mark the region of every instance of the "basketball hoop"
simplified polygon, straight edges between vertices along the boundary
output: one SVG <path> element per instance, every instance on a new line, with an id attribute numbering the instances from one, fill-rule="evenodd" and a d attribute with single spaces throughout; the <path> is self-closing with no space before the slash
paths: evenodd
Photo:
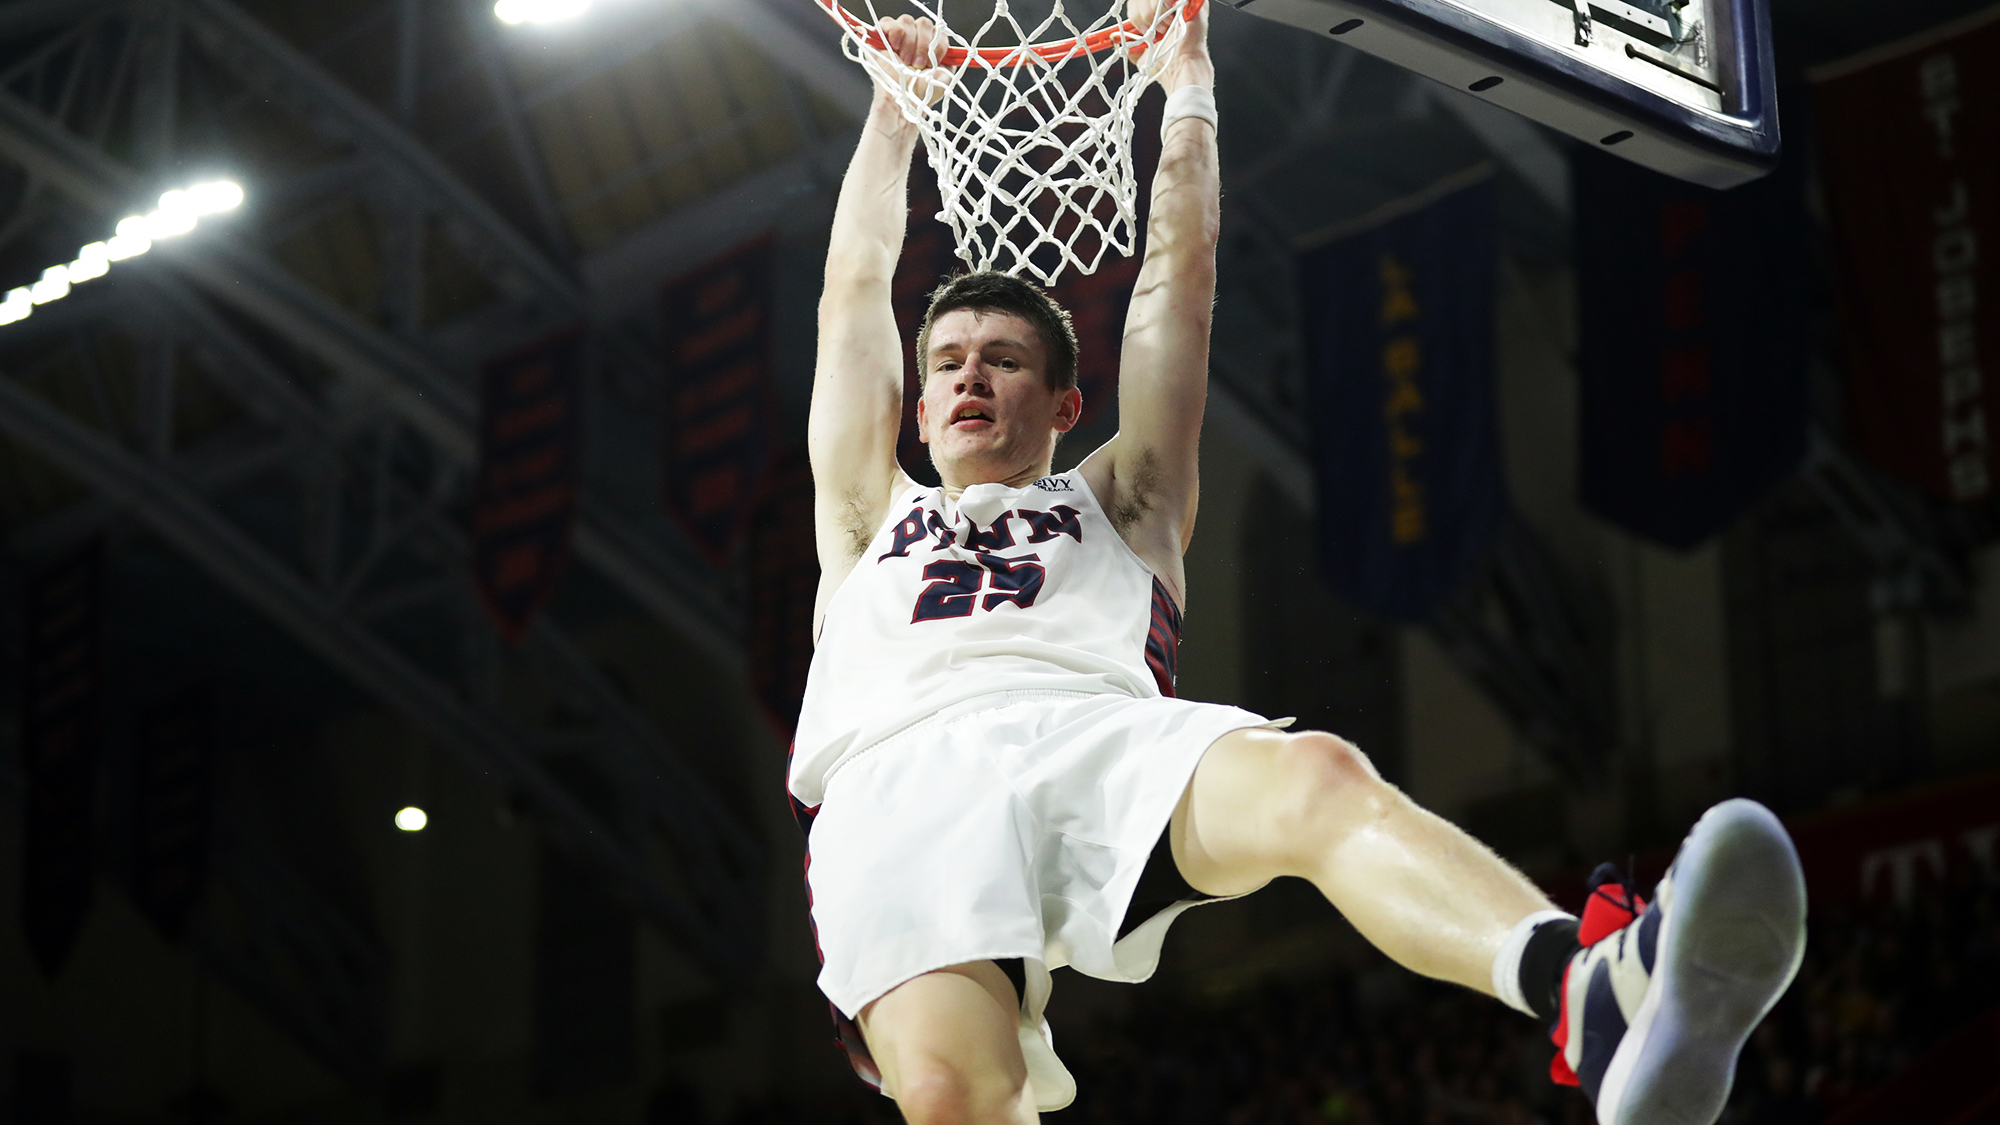
<path id="1" fill-rule="evenodd" d="M 935 68 L 912 68 L 891 52 L 879 30 L 875 0 L 862 0 L 868 19 L 848 11 L 841 0 L 815 0 L 843 29 L 843 50 L 889 92 L 906 118 L 918 127 L 944 203 L 937 217 L 952 229 L 956 254 L 973 269 L 1032 275 L 1051 286 L 1066 267 L 1092 274 L 1110 248 L 1130 257 L 1137 240 L 1136 184 L 1132 148 L 1133 120 L 1140 97 L 1153 82 L 1205 0 L 1167 0 L 1149 29 L 1125 18 L 1129 0 L 1110 0 L 1096 20 L 1073 18 L 1057 0 L 1046 20 L 1026 27 L 1004 0 L 993 0 L 993 14 L 970 33 L 951 29 L 944 16 L 945 0 L 910 0 L 910 5 L 935 23 L 945 43 Z"/>

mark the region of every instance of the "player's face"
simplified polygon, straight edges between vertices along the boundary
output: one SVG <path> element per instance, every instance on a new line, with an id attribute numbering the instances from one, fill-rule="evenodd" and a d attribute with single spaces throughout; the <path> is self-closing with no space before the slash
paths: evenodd
<path id="1" fill-rule="evenodd" d="M 919 437 L 931 446 L 932 458 L 947 486 L 962 487 L 977 483 L 1009 481 L 1046 472 L 1056 435 L 1074 426 L 1081 405 L 1076 390 L 1052 391 L 1046 381 L 1046 349 L 1032 324 L 1013 314 L 953 309 L 932 324 L 924 394 L 918 404 Z"/>

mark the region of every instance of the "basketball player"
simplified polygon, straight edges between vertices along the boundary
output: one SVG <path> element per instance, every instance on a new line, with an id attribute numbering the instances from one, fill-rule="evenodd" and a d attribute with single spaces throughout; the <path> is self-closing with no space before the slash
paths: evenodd
<path id="1" fill-rule="evenodd" d="M 905 232 L 907 173 L 918 131 L 879 90 L 839 196 L 825 275 L 809 432 L 821 571 L 813 663 L 788 781 L 810 831 L 808 877 L 822 976 L 853 1061 L 915 1123 L 1028 1123 L 1075 1093 L 1041 1015 L 1058 965 L 1121 982 L 1150 977 L 1172 918 L 1196 903 L 1250 893 L 1279 875 L 1309 879 L 1366 938 L 1408 969 L 1491 994 L 1552 1029 L 1558 1079 L 1582 1083 L 1606 1123 L 1712 1122 L 1725 1101 L 1739 1047 L 1791 978 L 1802 954 L 1803 892 L 1791 844 L 1768 811 L 1742 800 L 1716 807 L 1697 824 L 1650 906 L 1626 888 L 1595 886 L 1582 920 L 1568 916 L 1488 849 L 1383 781 L 1360 750 L 1330 733 L 1293 733 L 1242 709 L 1174 699 L 1173 672 L 1185 577 L 1182 556 L 1193 533 L 1220 206 L 1206 6 L 1160 77 L 1169 98 L 1143 258 L 1124 335 L 1117 435 L 1068 473 L 1051 474 L 1054 444 L 1080 417 L 1076 347 L 1066 314 L 1032 285 L 995 273 L 959 277 L 936 291 L 916 347 L 924 378 L 916 418 L 943 487 L 919 486 L 896 463 L 904 371 L 889 289 Z M 904 19 L 880 27 L 905 64 L 929 66 L 940 41 L 929 22 Z M 1132 13 L 1145 26 L 1159 0 L 1144 0 Z"/>

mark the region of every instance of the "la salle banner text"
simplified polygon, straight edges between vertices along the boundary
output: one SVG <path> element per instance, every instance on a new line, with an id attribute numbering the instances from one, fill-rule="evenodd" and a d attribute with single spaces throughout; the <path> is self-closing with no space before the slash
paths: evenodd
<path id="1" fill-rule="evenodd" d="M 1418 622 L 1468 578 L 1487 551 L 1507 507 L 1495 428 L 1493 379 L 1494 189 L 1489 176 L 1419 198 L 1299 258 L 1300 310 L 1311 390 L 1322 569 L 1334 589 L 1363 610 L 1390 620 Z"/>

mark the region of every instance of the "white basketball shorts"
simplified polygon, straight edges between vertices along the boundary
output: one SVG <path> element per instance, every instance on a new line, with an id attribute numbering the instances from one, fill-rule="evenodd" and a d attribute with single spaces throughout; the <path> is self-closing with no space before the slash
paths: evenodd
<path id="1" fill-rule="evenodd" d="M 1283 726 L 1236 707 L 1179 700 L 1019 690 L 991 695 L 951 707 L 849 758 L 831 777 L 810 831 L 808 874 L 812 916 L 824 966 L 817 982 L 834 1005 L 850 1019 L 869 1003 L 919 974 L 961 963 L 1020 958 L 1025 968 L 1021 1039 L 1040 1109 L 1060 1109 L 1074 1097 L 1074 1082 L 1055 1054 L 1043 1011 L 1051 988 L 1049 970 L 1066 965 L 1101 979 L 1136 983 L 1153 975 L 1167 928 L 1178 914 L 1204 900 L 1186 900 L 1117 937 L 1143 868 L 1208 746 L 1235 729 Z"/>

